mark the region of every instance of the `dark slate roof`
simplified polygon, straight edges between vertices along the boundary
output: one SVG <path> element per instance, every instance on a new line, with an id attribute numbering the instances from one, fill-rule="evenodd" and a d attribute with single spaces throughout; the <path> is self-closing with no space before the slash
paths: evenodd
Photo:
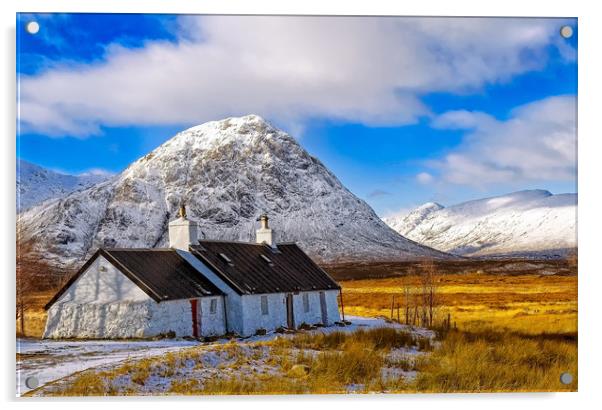
<path id="1" fill-rule="evenodd" d="M 48 309 L 87 269 L 98 257 L 102 256 L 115 266 L 146 293 L 157 302 L 217 295 L 224 293 L 192 266 L 173 249 L 106 249 L 100 248 L 48 303 L 45 308 Z"/>
<path id="2" fill-rule="evenodd" d="M 265 244 L 202 240 L 198 244 L 190 247 L 191 252 L 204 263 L 208 266 L 222 279 L 240 294 L 252 294 L 340 289 L 339 285 L 306 254 L 295 243 L 278 244 L 276 250 Z"/>

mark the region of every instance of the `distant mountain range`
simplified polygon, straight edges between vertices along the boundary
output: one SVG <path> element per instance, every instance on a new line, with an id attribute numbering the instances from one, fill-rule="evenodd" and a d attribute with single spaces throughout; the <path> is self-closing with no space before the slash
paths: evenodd
<path id="1" fill-rule="evenodd" d="M 447 207 L 431 202 L 423 205 L 404 215 L 384 218 L 385 222 L 400 234 L 424 245 L 443 251 L 466 256 L 519 256 L 562 257 L 577 247 L 577 194 L 560 194 L 556 195 L 544 190 L 527 190 L 500 196 L 470 201 Z"/>
<path id="2" fill-rule="evenodd" d="M 167 247 L 167 223 L 174 218 L 181 201 L 186 203 L 189 218 L 197 220 L 204 238 L 247 241 L 253 241 L 259 215 L 267 211 L 278 242 L 295 241 L 318 262 L 385 260 L 411 260 L 423 258 L 450 258 L 450 256 L 405 238 L 386 225 L 366 203 L 354 195 L 317 159 L 309 154 L 289 135 L 275 128 L 257 115 L 211 122 L 185 130 L 133 163 L 124 171 L 109 180 L 43 203 L 20 214 L 19 224 L 23 241 L 33 241 L 37 254 L 56 266 L 74 266 L 79 264 L 98 247 Z M 45 192 L 48 178 L 39 178 L 42 187 L 37 192 Z"/>
<path id="3" fill-rule="evenodd" d="M 33 242 L 35 254 L 58 267 L 75 267 L 99 247 L 162 247 L 167 245 L 167 222 L 174 218 L 181 201 L 186 202 L 189 217 L 198 221 L 203 238 L 253 241 L 257 216 L 267 211 L 278 242 L 295 241 L 318 262 L 327 263 L 379 260 L 384 261 L 415 260 L 425 258 L 451 259 L 451 254 L 467 256 L 516 256 L 561 257 L 576 247 L 577 194 L 554 195 L 544 190 L 523 191 L 501 196 L 476 200 L 446 207 L 436 203 L 427 203 L 404 215 L 380 219 L 368 204 L 355 196 L 316 158 L 311 156 L 289 135 L 273 127 L 257 115 L 206 123 L 181 132 L 153 151 L 131 164 L 125 171 L 108 179 L 107 175 L 67 175 L 58 173 L 24 161 L 19 162 L 17 186 L 18 226 L 22 240 Z"/>
<path id="4" fill-rule="evenodd" d="M 103 173 L 92 173 L 77 175 L 73 175 L 65 174 L 53 171 L 27 161 L 18 159 L 17 162 L 16 186 L 17 198 L 17 212 L 20 212 L 47 200 L 62 197 L 74 191 L 86 188 L 107 179 L 112 175 Z"/>

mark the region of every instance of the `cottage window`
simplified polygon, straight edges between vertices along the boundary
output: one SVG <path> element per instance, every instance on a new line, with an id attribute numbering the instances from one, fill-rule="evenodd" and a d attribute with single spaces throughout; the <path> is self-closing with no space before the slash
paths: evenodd
<path id="1" fill-rule="evenodd" d="M 263 295 L 265 296 L 261 296 L 261 311 L 262 315 L 267 315 L 269 314 L 268 307 L 268 300 L 267 296 Z"/>
<path id="2" fill-rule="evenodd" d="M 210 300 L 210 314 L 215 314 L 217 310 L 217 298 L 216 300 L 215 298 Z"/>
<path id="3" fill-rule="evenodd" d="M 310 309 L 309 300 L 309 295 L 308 293 L 304 293 L 303 296 L 303 302 L 304 312 L 307 313 L 308 313 Z"/>

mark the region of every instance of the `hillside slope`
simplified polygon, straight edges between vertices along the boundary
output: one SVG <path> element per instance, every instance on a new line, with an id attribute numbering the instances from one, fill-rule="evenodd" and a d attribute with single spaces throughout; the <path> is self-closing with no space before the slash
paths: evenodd
<path id="1" fill-rule="evenodd" d="M 17 202 L 17 212 L 27 209 L 42 202 L 47 200 L 64 196 L 74 191 L 87 188 L 93 185 L 108 179 L 111 175 L 102 173 L 94 173 L 78 175 L 73 175 L 65 174 L 53 171 L 27 161 L 18 159 L 17 162 L 17 178 L 16 182 Z"/>
<path id="2" fill-rule="evenodd" d="M 528 190 L 495 197 L 469 201 L 445 208 L 438 204 L 428 203 L 405 215 L 383 219 L 386 223 L 402 235 L 425 245 L 447 252 L 469 256 L 498 255 L 537 255 L 545 257 L 559 257 L 577 246 L 576 226 L 577 218 L 577 194 L 562 194 L 554 195 L 544 190 Z"/>

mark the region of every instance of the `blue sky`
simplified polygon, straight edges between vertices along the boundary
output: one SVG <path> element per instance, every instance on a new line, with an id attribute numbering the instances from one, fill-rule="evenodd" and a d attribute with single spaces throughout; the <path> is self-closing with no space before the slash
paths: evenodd
<path id="1" fill-rule="evenodd" d="M 119 171 L 184 128 L 213 119 L 255 113 L 293 134 L 308 151 L 323 161 L 352 192 L 369 202 L 380 215 L 395 213 L 431 200 L 446 204 L 523 189 L 542 188 L 556 192 L 576 192 L 576 150 L 577 28 L 575 19 L 504 19 L 241 17 L 150 15 L 23 14 L 17 17 L 20 117 L 16 156 L 46 167 L 75 174 L 92 170 Z M 23 28 L 32 19 L 41 25 L 40 33 L 31 36 Z M 559 36 L 560 27 L 569 24 L 576 34 L 568 40 Z"/>

